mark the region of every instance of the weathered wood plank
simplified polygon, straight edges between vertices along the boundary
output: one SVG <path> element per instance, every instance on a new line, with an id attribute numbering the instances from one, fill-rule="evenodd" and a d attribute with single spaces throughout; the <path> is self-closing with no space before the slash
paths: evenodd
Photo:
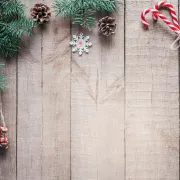
<path id="1" fill-rule="evenodd" d="M 42 145 L 43 149 L 42 160 L 42 180 L 70 180 L 70 87 L 71 53 L 69 45 L 70 39 L 70 22 L 67 20 L 63 20 L 63 18 L 58 18 L 53 16 L 49 24 L 47 24 L 43 31 L 42 53 L 43 65 L 42 73 L 43 73 L 43 135 L 43 141 Z M 43 2 L 50 6 L 52 5 L 53 0 L 46 0 Z"/>
<path id="2" fill-rule="evenodd" d="M 23 52 L 19 55 L 18 62 L 18 113 L 17 140 L 18 138 L 17 145 L 17 180 L 40 180 L 42 171 L 42 86 L 42 78 L 41 43 L 42 39 L 41 35 L 41 31 L 36 27 L 34 35 L 30 38 L 24 40 L 25 46 Z M 27 12 L 29 13 L 30 8 L 38 1 L 34 0 L 23 0 L 27 7 Z"/>
<path id="3" fill-rule="evenodd" d="M 6 64 L 6 72 L 8 80 L 8 87 L 3 94 L 2 92 L 1 95 L 1 100 L 3 108 L 3 112 L 7 126 L 9 131 L 7 135 L 9 139 L 10 143 L 8 150 L 0 150 L 0 179 L 7 180 L 16 180 L 16 61 L 17 63 L 16 58 L 12 58 L 12 59 L 7 61 Z"/>
<path id="4" fill-rule="evenodd" d="M 126 168 L 126 179 L 141 180 L 149 179 L 156 180 L 162 179 L 173 180 L 179 180 L 179 106 L 178 95 L 179 91 L 178 78 L 178 51 L 174 51 L 170 50 L 170 45 L 174 40 L 175 34 L 160 20 L 155 24 L 151 24 L 149 30 L 145 31 L 142 27 L 140 19 L 140 14 L 145 8 L 152 7 L 156 1 L 152 1 L 126 0 L 126 59 L 126 113 Z M 178 7 L 178 0 L 171 0 L 175 7 Z M 151 20 L 153 18 L 149 16 Z"/>
<path id="5" fill-rule="evenodd" d="M 115 180 L 124 179 L 124 25 L 124 17 L 123 6 L 121 6 L 119 15 L 116 17 L 118 25 L 117 33 L 113 37 L 107 38 L 99 35 L 96 28 L 91 32 L 86 32 L 85 35 L 90 35 L 91 41 L 93 44 L 89 55 L 84 54 L 81 58 L 78 54 L 74 54 L 72 58 L 72 72 L 71 77 L 72 81 L 71 86 L 71 130 L 72 138 L 71 136 L 72 174 L 72 180 L 85 180 L 83 179 L 93 180 L 97 179 L 102 180 L 107 180 L 111 179 Z M 79 34 L 77 28 L 73 28 L 73 34 Z"/>

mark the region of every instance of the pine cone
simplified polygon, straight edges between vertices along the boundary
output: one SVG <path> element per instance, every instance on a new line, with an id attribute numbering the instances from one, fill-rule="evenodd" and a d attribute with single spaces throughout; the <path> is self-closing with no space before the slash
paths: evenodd
<path id="1" fill-rule="evenodd" d="M 99 20 L 98 26 L 99 28 L 99 32 L 106 36 L 109 36 L 115 33 L 116 25 L 115 20 L 116 19 L 111 17 L 107 16 Z"/>
<path id="2" fill-rule="evenodd" d="M 39 24 L 43 24 L 49 21 L 49 20 L 51 16 L 50 8 L 46 5 L 41 3 L 37 4 L 33 5 L 35 6 L 31 9 L 31 16 L 35 22 L 37 22 Z"/>

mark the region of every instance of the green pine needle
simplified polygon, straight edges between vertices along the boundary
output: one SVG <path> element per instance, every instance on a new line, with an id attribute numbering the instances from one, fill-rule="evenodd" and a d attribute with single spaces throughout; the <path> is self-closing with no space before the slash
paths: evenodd
<path id="1" fill-rule="evenodd" d="M 7 79 L 4 74 L 5 64 L 3 61 L 0 61 L 0 90 L 3 91 L 4 91 L 5 87 L 6 89 L 7 83 Z"/>
<path id="2" fill-rule="evenodd" d="M 73 24 L 77 24 L 81 25 L 81 26 L 89 29 L 95 24 L 96 20 L 94 16 L 97 11 L 101 11 L 114 12 L 118 10 L 118 4 L 119 4 L 118 0 L 55 0 L 53 7 L 55 8 L 56 13 L 57 17 L 58 15 L 62 16 L 66 18 L 72 18 L 73 22 Z"/>
<path id="3" fill-rule="evenodd" d="M 18 52 L 20 48 L 20 44 L 22 35 L 26 32 L 30 35 L 32 31 L 32 27 L 34 26 L 34 22 L 33 21 L 26 18 L 25 10 L 24 9 L 24 5 L 18 0 L 9 0 L 7 1 L 0 1 L 0 56 L 4 58 L 7 58 L 12 56 L 17 52 Z"/>
<path id="4" fill-rule="evenodd" d="M 20 50 L 21 42 L 21 38 L 24 33 L 31 35 L 32 31 L 32 27 L 36 25 L 35 24 L 32 19 L 27 19 L 26 17 L 24 5 L 18 0 L 0 0 L 0 56 L 4 59 L 11 57 Z M 6 86 L 6 82 L 7 82 L 3 72 L 1 70 L 4 65 L 4 63 L 0 61 L 0 89 L 3 90 Z"/>

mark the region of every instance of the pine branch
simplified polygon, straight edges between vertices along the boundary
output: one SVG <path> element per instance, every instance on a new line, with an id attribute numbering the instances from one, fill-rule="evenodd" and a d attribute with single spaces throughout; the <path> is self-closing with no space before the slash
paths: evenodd
<path id="1" fill-rule="evenodd" d="M 26 18 L 26 16 L 24 6 L 19 0 L 0 0 L 0 56 L 4 59 L 11 57 L 20 50 L 21 37 L 22 37 L 24 33 L 31 35 L 32 31 L 32 27 L 36 25 L 35 24 L 33 20 L 30 20 Z M 4 62 L 0 61 L 0 90 L 4 90 L 5 86 L 6 88 L 7 81 L 6 77 L 5 77 L 3 69 L 4 69 Z"/>
<path id="2" fill-rule="evenodd" d="M 92 8 L 98 10 L 96 11 L 100 11 L 115 12 L 118 8 L 118 0 L 83 0 L 85 1 L 84 3 L 87 9 L 88 8 Z"/>
<path id="3" fill-rule="evenodd" d="M 24 33 L 27 32 L 31 36 L 32 28 L 35 24 L 32 20 L 27 19 L 26 16 L 24 6 L 19 0 L 9 0 L 7 1 L 0 1 L 0 51 L 0 56 L 4 58 L 6 58 L 10 57 L 20 50 L 20 46 L 21 38 Z"/>
<path id="4" fill-rule="evenodd" d="M 93 10 L 89 9 L 85 11 L 83 10 L 79 10 L 79 11 L 73 18 L 72 16 L 73 22 L 73 24 L 78 24 L 82 26 L 83 27 L 85 27 L 89 29 L 95 24 L 96 20 L 93 16 L 93 15 L 95 12 Z"/>
<path id="5" fill-rule="evenodd" d="M 6 89 L 7 83 L 7 79 L 4 74 L 5 63 L 2 61 L 0 61 L 0 90 L 3 91 L 4 91 L 5 87 Z"/>
<path id="6" fill-rule="evenodd" d="M 55 8 L 56 13 L 57 17 L 58 15 L 67 18 L 72 18 L 73 20 L 73 24 L 77 24 L 81 25 L 81 26 L 89 29 L 94 25 L 96 20 L 94 17 L 94 16 L 97 11 L 101 11 L 114 12 L 118 10 L 118 0 L 75 0 L 55 0 L 53 7 Z"/>
<path id="7" fill-rule="evenodd" d="M 80 4 L 80 0 L 55 0 L 55 2 L 53 6 L 55 9 L 57 17 L 59 15 L 61 15 L 67 18 L 75 15 L 78 11 L 80 6 L 81 6 Z"/>

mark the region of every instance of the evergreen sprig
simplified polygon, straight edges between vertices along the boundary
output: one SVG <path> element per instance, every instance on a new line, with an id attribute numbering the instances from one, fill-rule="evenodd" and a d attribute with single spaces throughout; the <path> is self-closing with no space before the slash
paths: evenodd
<path id="1" fill-rule="evenodd" d="M 5 87 L 6 89 L 7 83 L 7 79 L 5 75 L 4 76 L 5 63 L 2 61 L 0 61 L 0 90 L 3 91 L 4 91 Z"/>
<path id="2" fill-rule="evenodd" d="M 6 58 L 10 57 L 16 53 L 20 48 L 20 44 L 22 35 L 26 32 L 30 35 L 32 31 L 32 27 L 34 26 L 34 21 L 31 20 L 26 18 L 25 10 L 24 9 L 24 5 L 18 0 L 11 0 L 5 1 L 7 0 L 1 0 L 0 3 L 0 56 L 4 58 Z"/>
<path id="3" fill-rule="evenodd" d="M 32 31 L 32 27 L 35 25 L 33 20 L 29 19 L 26 18 L 25 9 L 24 5 L 18 0 L 0 0 L 0 57 L 4 59 L 6 59 L 13 56 L 14 54 L 18 52 L 20 48 L 21 38 L 24 33 L 28 33 L 30 35 Z M 0 63 L 0 90 L 4 89 L 6 83 L 6 79 L 3 74 L 1 70 L 5 63 L 1 62 Z"/>
<path id="4" fill-rule="evenodd" d="M 113 12 L 117 11 L 118 7 L 118 0 L 55 0 L 53 7 L 55 8 L 56 13 L 57 17 L 58 15 L 63 16 L 66 18 L 72 18 L 73 22 L 73 24 L 77 24 L 81 25 L 81 26 L 89 29 L 95 24 L 96 20 L 94 16 L 94 14 L 98 11 L 102 11 Z"/>

